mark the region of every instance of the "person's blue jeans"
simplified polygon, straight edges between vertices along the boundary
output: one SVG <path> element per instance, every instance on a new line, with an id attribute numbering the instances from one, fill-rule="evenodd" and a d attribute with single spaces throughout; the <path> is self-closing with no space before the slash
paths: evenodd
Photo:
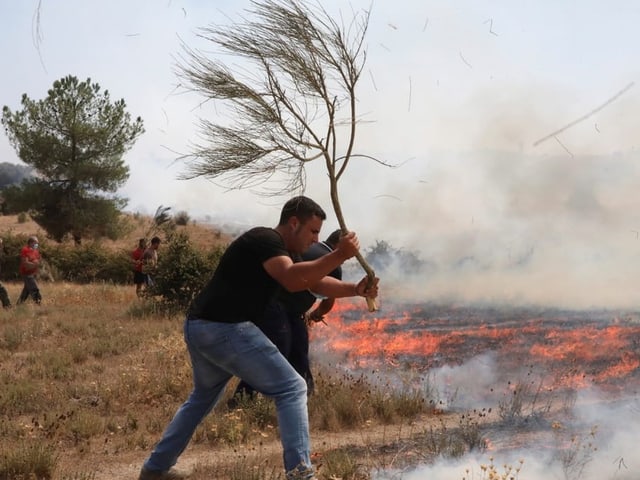
<path id="1" fill-rule="evenodd" d="M 266 336 L 278 349 L 283 356 L 289 360 L 289 353 L 291 349 L 291 331 L 288 318 L 287 313 L 282 304 L 278 302 L 272 302 L 268 304 L 262 317 L 256 324 L 258 327 Z M 237 401 L 237 397 L 247 396 L 251 397 L 256 393 L 256 389 L 246 380 L 241 380 L 237 386 L 231 401 Z"/>
<path id="2" fill-rule="evenodd" d="M 306 383 L 274 345 L 253 322 L 227 323 L 191 319 L 184 322 L 184 336 L 192 362 L 194 388 L 186 402 L 179 408 L 160 440 L 144 464 L 144 468 L 156 471 L 168 471 L 175 463 L 188 444 L 197 426 L 220 399 L 229 380 L 234 375 L 246 381 L 262 393 L 273 398 L 276 406 L 284 460 L 285 470 L 290 471 L 300 467 L 311 469 Z"/>

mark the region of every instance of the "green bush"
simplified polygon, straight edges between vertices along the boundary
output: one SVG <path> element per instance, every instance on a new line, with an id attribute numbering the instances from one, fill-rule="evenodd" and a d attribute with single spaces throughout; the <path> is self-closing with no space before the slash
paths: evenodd
<path id="1" fill-rule="evenodd" d="M 79 283 L 89 283 L 99 281 L 122 284 L 131 281 L 132 275 L 131 271 L 130 252 L 124 250 L 118 251 L 111 251 L 102 247 L 99 242 L 92 242 L 78 246 L 64 245 L 50 246 L 42 253 L 46 252 L 46 259 L 54 271 L 54 278 Z"/>
<path id="2" fill-rule="evenodd" d="M 181 212 L 177 212 L 174 216 L 174 220 L 175 224 L 181 226 L 185 226 L 189 224 L 190 218 L 188 212 L 184 211 L 179 211 Z"/>
<path id="3" fill-rule="evenodd" d="M 204 286 L 210 278 L 218 263 L 220 258 L 226 247 L 217 247 L 210 251 L 206 252 L 199 250 L 191 243 L 188 235 L 184 232 L 178 232 L 171 235 L 159 253 L 158 267 L 152 275 L 153 283 L 146 291 L 149 295 L 160 298 L 161 303 L 169 310 L 182 310 L 187 307 L 193 298 Z"/>
<path id="4" fill-rule="evenodd" d="M 160 251 L 158 268 L 152 275 L 154 283 L 147 293 L 151 296 L 160 298 L 162 306 L 179 309 L 186 307 L 194 296 L 208 281 L 226 247 L 216 247 L 209 251 L 199 250 L 192 244 L 186 232 L 169 232 L 167 241 L 163 243 Z M 125 249 L 113 251 L 103 247 L 98 241 L 85 243 L 79 246 L 67 244 L 59 244 L 48 240 L 44 235 L 39 235 L 40 251 L 45 265 L 41 270 L 42 277 L 49 273 L 52 279 L 80 283 L 103 282 L 126 284 L 132 282 L 131 252 Z M 20 251 L 27 242 L 28 235 L 8 233 L 3 235 L 3 246 L 0 252 L 0 280 L 19 280 Z"/>
<path id="5" fill-rule="evenodd" d="M 19 224 L 21 224 L 26 223 L 29 218 L 27 213 L 25 212 L 20 212 L 17 217 L 17 220 Z"/>
<path id="6" fill-rule="evenodd" d="M 54 279 L 83 283 L 98 281 L 122 284 L 131 281 L 132 277 L 129 251 L 111 251 L 102 247 L 99 242 L 86 243 L 79 246 L 51 242 L 43 235 L 39 235 L 39 247 L 44 265 L 40 272 L 42 277 L 48 274 Z M 3 236 L 3 247 L 0 253 L 0 280 L 15 280 L 20 278 L 19 269 L 21 249 L 27 244 L 28 235 L 22 234 L 15 235 L 10 232 Z"/>

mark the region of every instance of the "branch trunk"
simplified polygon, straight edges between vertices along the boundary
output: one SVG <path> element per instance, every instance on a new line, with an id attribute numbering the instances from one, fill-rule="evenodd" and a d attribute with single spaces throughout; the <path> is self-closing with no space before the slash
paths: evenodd
<path id="1" fill-rule="evenodd" d="M 337 218 L 340 227 L 343 233 L 347 233 L 349 231 L 346 225 L 339 200 L 336 183 L 332 178 L 331 185 L 331 199 L 335 214 Z M 375 273 L 371 266 L 366 261 L 360 252 L 358 252 L 356 258 L 364 270 L 369 280 L 369 286 L 371 286 L 375 279 Z M 368 309 L 371 312 L 377 311 L 378 307 L 374 298 L 365 297 Z"/>

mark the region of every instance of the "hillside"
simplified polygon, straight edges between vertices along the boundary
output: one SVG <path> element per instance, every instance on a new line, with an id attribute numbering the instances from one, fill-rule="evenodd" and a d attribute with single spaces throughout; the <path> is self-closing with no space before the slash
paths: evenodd
<path id="1" fill-rule="evenodd" d="M 106 248 L 117 249 L 131 249 L 135 248 L 140 238 L 149 237 L 152 222 L 152 218 L 148 216 L 125 214 L 130 230 L 121 238 L 115 241 L 106 239 L 100 241 Z M 233 238 L 231 234 L 223 232 L 215 226 L 196 222 L 192 220 L 185 226 L 177 226 L 176 231 L 186 231 L 194 244 L 200 246 L 209 248 L 221 244 L 227 244 Z M 11 233 L 17 235 L 30 235 L 35 234 L 41 237 L 46 237 L 44 230 L 31 219 L 21 223 L 16 215 L 5 215 L 0 217 L 0 235 Z M 164 235 L 161 231 L 158 235 L 163 239 Z"/>

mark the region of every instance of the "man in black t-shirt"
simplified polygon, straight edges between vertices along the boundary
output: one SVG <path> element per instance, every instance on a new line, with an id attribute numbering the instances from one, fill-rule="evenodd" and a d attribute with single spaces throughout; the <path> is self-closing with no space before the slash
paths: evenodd
<path id="1" fill-rule="evenodd" d="M 184 335 L 192 365 L 194 389 L 165 430 L 161 439 L 143 465 L 139 480 L 181 478 L 171 469 L 188 444 L 196 428 L 221 397 L 228 382 L 235 375 L 275 400 L 287 480 L 314 479 L 311 465 L 306 382 L 256 325 L 271 300 L 281 288 L 294 292 L 308 289 L 331 298 L 355 296 L 377 297 L 377 281 L 368 289 L 366 277 L 356 284 L 337 280 L 326 275 L 357 253 L 359 248 L 357 236 L 352 232 L 342 236 L 334 251 L 312 261 L 293 262 L 292 256 L 299 255 L 315 243 L 326 215 L 319 205 L 307 197 L 299 196 L 288 201 L 282 209 L 279 222 L 275 228 L 257 227 L 247 231 L 230 244 L 223 255 L 210 281 L 196 297 L 189 308 L 184 326 Z"/>

